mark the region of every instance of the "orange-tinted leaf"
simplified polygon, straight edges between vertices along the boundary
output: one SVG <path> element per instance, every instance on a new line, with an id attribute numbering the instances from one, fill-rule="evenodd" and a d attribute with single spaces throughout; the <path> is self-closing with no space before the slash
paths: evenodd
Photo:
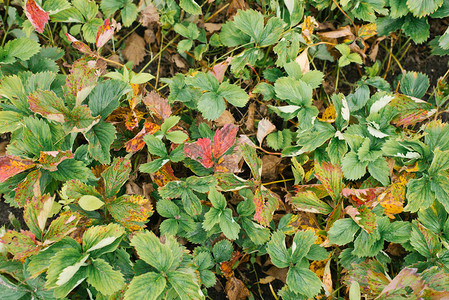
<path id="1" fill-rule="evenodd" d="M 26 97 L 30 106 L 30 110 L 50 120 L 62 123 L 66 120 L 65 116 L 68 110 L 65 106 L 63 100 L 56 95 L 53 91 L 49 91 L 37 90 Z"/>
<path id="2" fill-rule="evenodd" d="M 318 25 L 314 17 L 310 16 L 306 16 L 304 19 L 304 21 L 301 25 L 301 33 L 307 44 L 311 43 L 311 36 L 314 30 L 314 27 Z"/>
<path id="3" fill-rule="evenodd" d="M 72 44 L 73 47 L 81 52 L 89 55 L 93 55 L 93 53 L 89 46 L 84 43 L 79 41 L 74 37 L 68 33 L 65 33 L 65 34 L 68 39 Z"/>
<path id="4" fill-rule="evenodd" d="M 100 48 L 110 40 L 113 36 L 116 25 L 116 24 L 115 20 L 112 20 L 112 25 L 109 18 L 106 18 L 103 25 L 99 26 L 97 32 L 96 40 L 96 44 L 97 48 Z"/>
<path id="5" fill-rule="evenodd" d="M 394 215 L 402 212 L 403 210 L 404 202 L 405 198 L 406 186 L 407 181 L 405 181 L 405 185 L 403 182 L 399 181 L 398 183 L 394 183 L 389 186 L 386 191 L 385 191 L 378 196 L 378 200 L 380 204 L 384 209 L 384 214 L 393 219 L 395 218 Z"/>
<path id="6" fill-rule="evenodd" d="M 73 158 L 74 156 L 70 149 L 66 151 L 49 151 L 43 152 L 41 151 L 40 155 L 39 162 L 42 166 L 42 168 L 51 171 L 55 171 L 57 170 L 57 166 L 64 160 Z"/>
<path id="7" fill-rule="evenodd" d="M 27 17 L 37 32 L 42 33 L 46 24 L 47 24 L 49 20 L 49 16 L 48 13 L 43 10 L 35 1 L 36 0 L 26 0 L 25 7 L 25 13 Z"/>
<path id="8" fill-rule="evenodd" d="M 337 115 L 336 116 L 335 106 L 332 104 L 326 108 L 323 113 L 321 117 L 322 118 L 317 118 L 321 121 L 331 123 L 335 122 Z"/>
<path id="9" fill-rule="evenodd" d="M 356 208 L 352 206 L 347 206 L 345 209 L 346 213 L 363 229 L 368 233 L 372 233 L 374 229 L 376 229 L 377 228 L 376 217 L 374 213 L 367 207 L 363 205 L 357 208 Z"/>
<path id="10" fill-rule="evenodd" d="M 20 157 L 7 155 L 5 156 L 0 157 L 0 182 L 4 182 L 5 181 L 9 178 L 35 166 L 34 162 L 30 160 L 21 159 Z"/>
<path id="11" fill-rule="evenodd" d="M 376 199 L 378 193 L 382 190 L 384 189 L 380 188 L 374 188 L 360 189 L 356 189 L 344 188 L 342 191 L 342 195 L 350 199 L 356 203 L 360 205 L 366 204 Z"/>
<path id="12" fill-rule="evenodd" d="M 0 238 L 0 242 L 4 244 L 7 252 L 11 253 L 13 255 L 13 259 L 18 260 L 25 262 L 26 258 L 39 252 L 41 248 L 40 243 L 36 240 L 33 232 L 21 230 L 20 232 L 9 230 Z"/>
<path id="13" fill-rule="evenodd" d="M 143 141 L 143 137 L 148 134 L 153 134 L 157 131 L 160 130 L 160 126 L 151 122 L 147 121 L 145 121 L 144 126 L 144 128 L 132 139 L 125 143 L 125 148 L 127 152 L 136 152 L 140 150 L 145 146 L 145 142 Z"/>
<path id="14" fill-rule="evenodd" d="M 173 170 L 170 164 L 171 163 L 165 163 L 167 164 L 163 165 L 161 169 L 160 169 L 152 175 L 153 177 L 153 182 L 157 184 L 160 188 L 164 186 L 169 182 L 174 181 L 179 179 L 174 175 L 174 174 Z"/>
<path id="15" fill-rule="evenodd" d="M 150 92 L 150 93 L 145 96 L 142 100 L 143 102 L 152 113 L 159 119 L 164 120 L 168 118 L 172 113 L 170 105 L 167 99 L 164 98 L 160 96 L 157 92 L 153 91 Z"/>

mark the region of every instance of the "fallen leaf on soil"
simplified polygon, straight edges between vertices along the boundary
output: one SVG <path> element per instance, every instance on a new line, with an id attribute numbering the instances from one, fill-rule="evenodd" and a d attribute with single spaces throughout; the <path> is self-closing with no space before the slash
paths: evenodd
<path id="1" fill-rule="evenodd" d="M 147 44 L 151 44 L 155 42 L 156 40 L 156 36 L 153 29 L 146 29 L 144 33 L 144 39 Z"/>
<path id="2" fill-rule="evenodd" d="M 123 57 L 128 61 L 133 61 L 134 65 L 135 66 L 141 63 L 146 55 L 145 48 L 145 41 L 142 37 L 135 33 L 134 33 L 129 37 L 128 37 L 125 44 L 126 44 L 125 48 L 122 52 Z"/>
<path id="3" fill-rule="evenodd" d="M 219 118 L 214 121 L 217 126 L 221 127 L 226 125 L 227 124 L 235 124 L 235 119 L 232 114 L 232 113 L 227 110 L 225 110 L 220 116 Z"/>
<path id="4" fill-rule="evenodd" d="M 255 115 L 256 104 L 252 102 L 249 106 L 248 109 L 248 114 L 246 122 L 245 121 L 246 129 L 249 131 L 254 131 Z"/>
<path id="5" fill-rule="evenodd" d="M 153 3 L 151 3 L 141 12 L 141 16 L 139 20 L 139 21 L 144 27 L 148 27 L 151 24 L 155 23 L 159 23 L 160 17 L 156 7 Z"/>
<path id="6" fill-rule="evenodd" d="M 276 279 L 277 279 L 283 282 L 284 283 L 286 283 L 286 279 L 288 270 L 288 268 L 279 268 L 275 266 L 272 266 L 271 268 L 266 271 L 263 272 L 266 274 L 272 276 Z"/>
<path id="7" fill-rule="evenodd" d="M 326 264 L 325 268 L 324 269 L 324 273 L 322 281 L 326 291 L 326 295 L 328 295 L 332 294 L 333 289 L 332 284 L 332 279 L 330 267 L 331 259 L 329 259 Z"/>
<path id="8" fill-rule="evenodd" d="M 269 133 L 273 132 L 276 128 L 276 126 L 271 123 L 267 118 L 263 118 L 258 124 L 257 135 L 257 140 L 259 141 L 259 145 L 262 145 L 263 140 Z"/>
<path id="9" fill-rule="evenodd" d="M 211 73 L 220 83 L 223 81 L 225 73 L 228 67 L 232 60 L 232 57 L 229 57 L 224 61 L 218 64 L 217 64 L 212 68 Z"/>
<path id="10" fill-rule="evenodd" d="M 164 120 L 168 118 L 172 113 L 172 111 L 167 99 L 164 98 L 154 91 L 152 91 L 146 95 L 142 100 L 143 102 L 147 107 L 156 117 L 162 120 Z"/>
<path id="11" fill-rule="evenodd" d="M 232 277 L 227 281 L 225 289 L 227 294 L 227 295 L 230 300 L 242 300 L 247 299 L 250 295 L 249 291 L 242 281 L 234 277 Z"/>
<path id="12" fill-rule="evenodd" d="M 275 277 L 270 275 L 271 276 L 268 276 L 259 280 L 259 283 L 262 284 L 266 284 L 270 283 L 276 279 Z"/>
<path id="13" fill-rule="evenodd" d="M 207 32 L 212 33 L 216 31 L 219 31 L 221 28 L 222 24 L 212 23 L 205 23 L 204 26 Z"/>
<path id="14" fill-rule="evenodd" d="M 174 54 L 176 55 L 172 55 L 169 59 L 171 59 L 169 60 L 175 63 L 177 67 L 182 69 L 187 67 L 187 66 L 184 60 L 179 54 Z"/>
<path id="15" fill-rule="evenodd" d="M 282 160 L 282 158 L 277 156 L 271 155 L 266 155 L 262 157 L 262 177 L 271 180 L 277 179 L 278 173 L 276 170 Z"/>
<path id="16" fill-rule="evenodd" d="M 228 6 L 226 14 L 228 18 L 229 19 L 236 14 L 239 9 L 244 10 L 248 9 L 249 7 L 245 0 L 232 0 L 229 6 Z"/>

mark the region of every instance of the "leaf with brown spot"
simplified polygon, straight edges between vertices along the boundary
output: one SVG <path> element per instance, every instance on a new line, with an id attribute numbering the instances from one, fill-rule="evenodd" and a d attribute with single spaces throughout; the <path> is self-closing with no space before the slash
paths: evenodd
<path id="1" fill-rule="evenodd" d="M 165 186 L 168 182 L 179 180 L 178 179 L 174 174 L 173 170 L 170 163 L 166 163 L 164 166 L 152 175 L 153 181 L 155 183 L 160 187 L 161 187 Z"/>
<path id="2" fill-rule="evenodd" d="M 71 150 L 63 151 L 58 150 L 60 151 L 47 151 L 45 152 L 41 151 L 39 161 L 40 165 L 41 163 L 42 168 L 50 171 L 53 172 L 58 170 L 57 166 L 63 161 L 67 159 L 70 159 L 74 157 L 74 155 Z"/>
<path id="3" fill-rule="evenodd" d="M 125 195 L 116 199 L 110 203 L 106 204 L 107 209 L 113 218 L 119 223 L 129 230 L 132 231 L 142 230 L 145 226 L 149 217 L 153 214 L 153 208 L 151 202 L 147 199 L 140 195 Z"/>
<path id="4" fill-rule="evenodd" d="M 38 237 L 42 239 L 47 219 L 51 217 L 54 200 L 54 197 L 52 197 L 48 194 L 44 194 L 46 195 L 35 197 L 37 196 L 32 197 L 30 201 L 26 203 L 23 216 L 26 223 L 31 232 Z"/>
<path id="5" fill-rule="evenodd" d="M 160 126 L 151 122 L 147 120 L 148 121 L 145 121 L 143 129 L 138 133 L 136 134 L 134 138 L 130 140 L 125 143 L 125 148 L 127 152 L 136 152 L 140 150 L 145 146 L 145 142 L 143 141 L 143 137 L 148 134 L 154 134 L 156 131 L 160 130 Z"/>
<path id="6" fill-rule="evenodd" d="M 358 37 L 363 38 L 361 39 L 366 40 L 376 35 L 377 35 L 377 27 L 376 23 L 369 23 L 361 26 L 358 31 Z"/>
<path id="7" fill-rule="evenodd" d="M 145 40 L 140 36 L 136 33 L 134 33 L 129 37 L 127 38 L 125 44 L 125 48 L 122 50 L 122 54 L 124 58 L 128 61 L 132 61 L 134 65 L 135 66 L 139 65 L 144 59 L 146 55 L 145 44 Z"/>
<path id="8" fill-rule="evenodd" d="M 9 230 L 0 238 L 0 242 L 4 244 L 5 250 L 13 255 L 13 259 L 18 260 L 25 262 L 26 258 L 32 255 L 38 254 L 41 248 L 40 243 L 36 240 L 35 236 L 32 232 L 28 231 L 21 230 L 20 232 Z"/>
<path id="9" fill-rule="evenodd" d="M 278 195 L 269 190 L 263 186 L 262 186 L 255 191 L 254 201 L 256 208 L 256 212 L 254 216 L 254 220 L 255 220 L 260 224 L 264 226 L 268 226 L 268 225 L 273 218 L 274 213 L 279 206 L 280 199 Z"/>
<path id="10" fill-rule="evenodd" d="M 321 164 L 317 161 L 315 161 L 314 166 L 315 173 L 315 177 L 321 182 L 326 190 L 334 201 L 338 201 L 344 186 L 343 183 L 343 173 L 340 166 L 331 164 L 323 161 Z"/>
<path id="11" fill-rule="evenodd" d="M 90 48 L 89 46 L 84 43 L 79 41 L 74 37 L 68 33 L 65 33 L 65 34 L 69 41 L 70 42 L 72 43 L 72 47 L 73 47 L 79 51 L 86 54 L 90 56 L 93 56 L 94 54 Z"/>
<path id="12" fill-rule="evenodd" d="M 116 21 L 113 18 L 112 21 L 108 18 L 106 18 L 103 25 L 99 26 L 97 31 L 96 40 L 96 44 L 97 48 L 101 48 L 102 47 L 112 38 L 117 25 Z"/>
<path id="13" fill-rule="evenodd" d="M 225 287 L 226 293 L 229 299 L 232 300 L 244 300 L 251 296 L 249 291 L 242 281 L 234 277 L 231 277 L 227 282 Z"/>
<path id="14" fill-rule="evenodd" d="M 18 184 L 17 188 L 15 190 L 15 196 L 14 201 L 17 203 L 19 207 L 24 207 L 27 202 L 30 201 L 33 196 L 41 196 L 40 185 L 40 178 L 42 174 L 40 170 L 35 170 L 30 172 L 27 176 L 25 180 Z"/>

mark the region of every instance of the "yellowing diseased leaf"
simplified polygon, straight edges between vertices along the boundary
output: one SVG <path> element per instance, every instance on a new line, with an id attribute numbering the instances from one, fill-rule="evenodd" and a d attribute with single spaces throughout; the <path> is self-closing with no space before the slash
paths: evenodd
<path id="1" fill-rule="evenodd" d="M 153 213 L 153 208 L 151 202 L 147 199 L 140 195 L 125 195 L 121 197 L 116 199 L 107 205 L 107 209 L 115 220 L 126 228 L 131 231 L 135 231 L 143 229 L 148 219 Z"/>
<path id="2" fill-rule="evenodd" d="M 310 16 L 306 16 L 304 19 L 304 21 L 301 25 L 301 33 L 307 44 L 311 43 L 311 35 L 313 34 L 314 28 L 314 27 L 318 26 L 318 24 L 314 17 Z"/>
<path id="3" fill-rule="evenodd" d="M 254 198 L 254 202 L 256 206 L 256 212 L 254 216 L 254 220 L 255 220 L 264 226 L 268 225 L 272 219 L 275 211 L 279 206 L 279 196 L 267 189 L 262 185 L 261 188 L 256 190 Z"/>
<path id="4" fill-rule="evenodd" d="M 0 238 L 0 242 L 3 243 L 7 251 L 13 255 L 13 259 L 18 260 L 25 262 L 26 258 L 32 255 L 36 254 L 40 251 L 41 247 L 40 243 L 36 240 L 35 236 L 32 232 L 28 231 L 21 230 L 20 232 L 9 230 Z"/>
<path id="5" fill-rule="evenodd" d="M 332 104 L 326 108 L 323 113 L 321 117 L 322 118 L 318 118 L 319 120 L 324 122 L 331 123 L 335 122 L 337 115 L 335 110 L 335 106 Z"/>
<path id="6" fill-rule="evenodd" d="M 96 210 L 100 208 L 104 205 L 104 202 L 98 198 L 94 196 L 90 195 L 84 195 L 79 199 L 78 203 L 82 209 L 86 210 L 87 211 L 92 211 Z"/>
<path id="7" fill-rule="evenodd" d="M 113 243 L 118 237 L 114 236 L 109 236 L 111 237 L 107 237 L 101 240 L 96 244 L 87 250 L 87 252 L 89 252 L 100 249 L 109 245 Z"/>
<path id="8" fill-rule="evenodd" d="M 148 134 L 153 134 L 157 131 L 160 130 L 160 126 L 156 124 L 149 121 L 145 121 L 144 126 L 140 132 L 136 134 L 133 138 L 125 143 L 125 148 L 127 152 L 136 152 L 140 150 L 145 146 L 145 142 L 143 141 L 143 137 Z"/>
<path id="9" fill-rule="evenodd" d="M 358 37 L 363 38 L 361 39 L 366 40 L 376 35 L 377 33 L 377 27 L 376 23 L 370 23 L 363 25 L 359 28 L 358 33 Z"/>
<path id="10" fill-rule="evenodd" d="M 73 158 L 74 156 L 70 149 L 66 151 L 49 151 L 43 152 L 41 151 L 40 155 L 39 162 L 42 166 L 42 168 L 51 171 L 55 171 L 57 170 L 57 166 L 64 160 Z"/>
<path id="11" fill-rule="evenodd" d="M 5 181 L 9 178 L 35 166 L 35 164 L 33 161 L 26 159 L 21 159 L 20 157 L 14 156 L 10 156 L 6 156 L 0 157 L 0 183 Z"/>

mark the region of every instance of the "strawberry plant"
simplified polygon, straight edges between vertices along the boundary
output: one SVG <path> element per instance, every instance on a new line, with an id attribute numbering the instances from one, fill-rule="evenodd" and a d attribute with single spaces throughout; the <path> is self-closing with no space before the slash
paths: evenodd
<path id="1" fill-rule="evenodd" d="M 442 0 L 373 1 L 343 0 L 272 1 L 128 0 L 27 0 L 22 3 L 6 1 L 1 8 L 0 51 L 0 189 L 2 209 L 11 211 L 9 218 L 0 213 L 0 298 L 5 299 L 209 299 L 226 295 L 230 299 L 441 299 L 449 297 L 449 129 L 448 120 L 449 97 L 447 61 L 449 4 Z M 428 45 L 417 46 L 433 36 Z"/>

